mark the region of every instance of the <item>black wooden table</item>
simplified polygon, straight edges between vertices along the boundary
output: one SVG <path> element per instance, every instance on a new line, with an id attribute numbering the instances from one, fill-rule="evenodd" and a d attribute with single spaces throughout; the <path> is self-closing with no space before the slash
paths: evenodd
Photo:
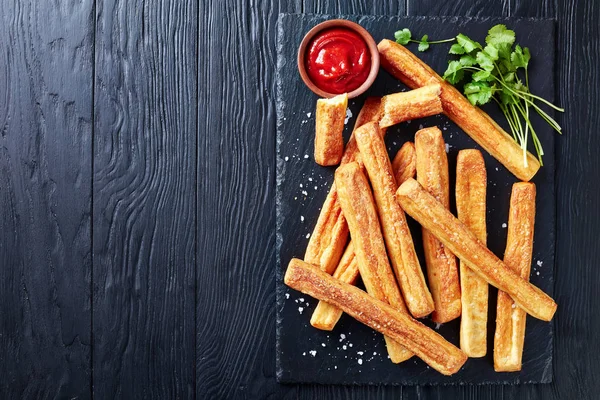
<path id="1" fill-rule="evenodd" d="M 463 399 L 497 398 L 532 399 L 594 399 L 600 392 L 600 312 L 598 308 L 600 270 L 594 257 L 600 246 L 600 157 L 596 156 L 600 143 L 600 3 L 562 0 L 533 2 L 408 0 L 404 1 L 243 1 L 1 0 L 0 11 L 0 399 L 27 398 L 225 398 L 384 398 Z M 275 26 L 279 12 L 342 14 L 553 17 L 557 22 L 557 99 L 568 111 L 558 118 L 566 134 L 556 140 L 558 225 L 555 298 L 560 306 L 555 319 L 554 382 L 550 385 L 427 387 L 344 387 L 276 384 L 275 376 L 275 149 Z"/>

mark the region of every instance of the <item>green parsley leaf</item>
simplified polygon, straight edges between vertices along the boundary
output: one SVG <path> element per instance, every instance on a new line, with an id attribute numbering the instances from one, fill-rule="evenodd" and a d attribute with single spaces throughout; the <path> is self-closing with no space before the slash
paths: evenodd
<path id="1" fill-rule="evenodd" d="M 477 62 L 480 66 L 480 67 L 489 72 L 493 71 L 495 67 L 492 59 L 489 55 L 482 51 L 481 51 L 476 54 L 476 58 Z"/>
<path id="2" fill-rule="evenodd" d="M 484 49 L 484 52 L 494 61 L 498 60 L 498 50 L 495 46 L 491 45 L 488 44 Z"/>
<path id="3" fill-rule="evenodd" d="M 520 45 L 516 45 L 514 50 L 511 54 L 511 61 L 513 65 L 517 68 L 521 67 L 526 68 L 530 59 L 529 48 L 522 49 Z"/>
<path id="4" fill-rule="evenodd" d="M 459 34 L 456 38 L 459 45 L 463 47 L 466 53 L 470 53 L 476 49 L 482 49 L 481 45 L 478 42 L 474 41 L 465 35 L 463 34 Z"/>
<path id="5" fill-rule="evenodd" d="M 460 57 L 459 62 L 461 65 L 466 67 L 469 66 L 473 66 L 477 64 L 476 58 L 470 55 L 462 55 L 464 56 Z"/>
<path id="6" fill-rule="evenodd" d="M 396 31 L 394 35 L 397 43 L 404 45 L 408 44 L 411 39 L 412 35 L 409 29 L 405 28 L 404 29 L 397 31 Z"/>
<path id="7" fill-rule="evenodd" d="M 429 47 L 430 46 L 428 42 L 428 35 L 424 35 L 421 39 L 418 48 L 419 51 L 422 52 L 426 51 Z"/>
<path id="8" fill-rule="evenodd" d="M 478 71 L 474 73 L 473 73 L 472 77 L 473 81 L 477 82 L 482 81 L 489 81 L 493 80 L 493 78 L 492 74 L 488 71 L 483 70 L 485 71 Z"/>
<path id="9" fill-rule="evenodd" d="M 515 32 L 506 28 L 506 26 L 502 24 L 498 24 L 493 27 L 488 31 L 488 35 L 486 38 L 486 42 L 488 45 L 492 45 L 498 48 L 505 46 L 511 46 L 515 41 Z"/>
<path id="10" fill-rule="evenodd" d="M 465 50 L 460 44 L 456 43 L 452 45 L 449 51 L 449 54 L 461 55 L 465 53 Z"/>
<path id="11" fill-rule="evenodd" d="M 514 82 L 515 78 L 515 72 L 507 72 L 507 73 L 503 75 L 503 80 L 506 82 Z"/>
<path id="12" fill-rule="evenodd" d="M 478 104 L 481 105 L 485 104 L 490 101 L 493 93 L 493 89 L 485 82 L 471 82 L 466 84 L 464 88 L 464 92 L 471 104 L 476 105 Z"/>
<path id="13" fill-rule="evenodd" d="M 449 82 L 455 84 L 461 81 L 464 77 L 464 73 L 463 66 L 457 61 L 452 61 L 448 63 L 448 67 L 444 74 L 443 78 Z"/>

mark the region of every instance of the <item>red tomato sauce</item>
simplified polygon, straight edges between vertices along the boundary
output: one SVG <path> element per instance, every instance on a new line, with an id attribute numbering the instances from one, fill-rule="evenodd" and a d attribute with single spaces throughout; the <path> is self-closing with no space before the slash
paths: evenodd
<path id="1" fill-rule="evenodd" d="M 368 77 L 371 67 L 371 57 L 367 45 L 360 35 L 352 30 L 345 28 L 332 28 L 321 32 L 309 43 L 306 60 L 306 67 L 309 78 L 321 89 L 329 93 L 339 94 L 353 91 L 362 85 Z"/>

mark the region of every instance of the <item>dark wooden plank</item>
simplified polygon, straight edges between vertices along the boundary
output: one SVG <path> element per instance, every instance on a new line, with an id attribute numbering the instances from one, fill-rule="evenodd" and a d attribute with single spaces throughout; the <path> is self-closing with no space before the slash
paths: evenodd
<path id="1" fill-rule="evenodd" d="M 405 15 L 405 1 L 369 1 L 361 0 L 335 1 L 304 0 L 302 6 L 303 6 L 302 13 L 328 14 L 333 15 L 337 14 L 350 15 Z M 282 9 L 279 12 L 296 12 Z"/>
<path id="2" fill-rule="evenodd" d="M 501 16 L 509 16 L 509 9 L 510 5 L 509 0 L 464 0 L 460 1 L 418 0 L 407 0 L 407 15 L 412 16 L 467 16 L 472 17 Z"/>
<path id="3" fill-rule="evenodd" d="M 4 399 L 31 398 L 89 398 L 91 385 L 90 308 L 91 244 L 90 234 L 91 194 L 93 22 L 91 0 L 67 3 L 22 1 L 2 1 L 0 23 L 0 302 L 0 397 Z"/>
<path id="4" fill-rule="evenodd" d="M 264 0 L 252 4 L 242 1 L 226 5 L 221 2 L 200 2 L 199 69 L 198 173 L 201 178 L 198 208 L 197 333 L 197 398 L 300 398 L 304 399 L 329 398 L 334 399 L 380 397 L 385 391 L 376 387 L 355 388 L 307 385 L 278 385 L 275 380 L 275 119 L 276 22 L 279 12 L 368 13 L 379 14 L 404 13 L 403 2 L 354 2 L 351 10 L 342 2 L 273 2 Z M 397 399 L 402 392 L 402 388 L 389 388 L 386 392 Z M 229 40 L 234 34 L 237 40 Z"/>
<path id="5" fill-rule="evenodd" d="M 94 396 L 100 398 L 188 398 L 194 396 L 194 308 L 196 159 L 197 49 L 197 1 L 158 0 L 145 2 L 105 0 L 97 2 L 95 108 L 93 238 L 94 260 L 93 332 L 94 338 Z"/>

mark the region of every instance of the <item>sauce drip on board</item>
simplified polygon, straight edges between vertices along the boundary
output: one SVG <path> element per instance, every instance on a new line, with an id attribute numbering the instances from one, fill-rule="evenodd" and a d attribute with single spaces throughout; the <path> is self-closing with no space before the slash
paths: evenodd
<path id="1" fill-rule="evenodd" d="M 331 94 L 339 94 L 353 91 L 362 85 L 368 77 L 371 67 L 371 57 L 367 45 L 360 35 L 354 31 L 346 28 L 332 28 L 320 32 L 310 43 L 307 50 L 306 67 L 309 78 L 321 89 Z"/>

